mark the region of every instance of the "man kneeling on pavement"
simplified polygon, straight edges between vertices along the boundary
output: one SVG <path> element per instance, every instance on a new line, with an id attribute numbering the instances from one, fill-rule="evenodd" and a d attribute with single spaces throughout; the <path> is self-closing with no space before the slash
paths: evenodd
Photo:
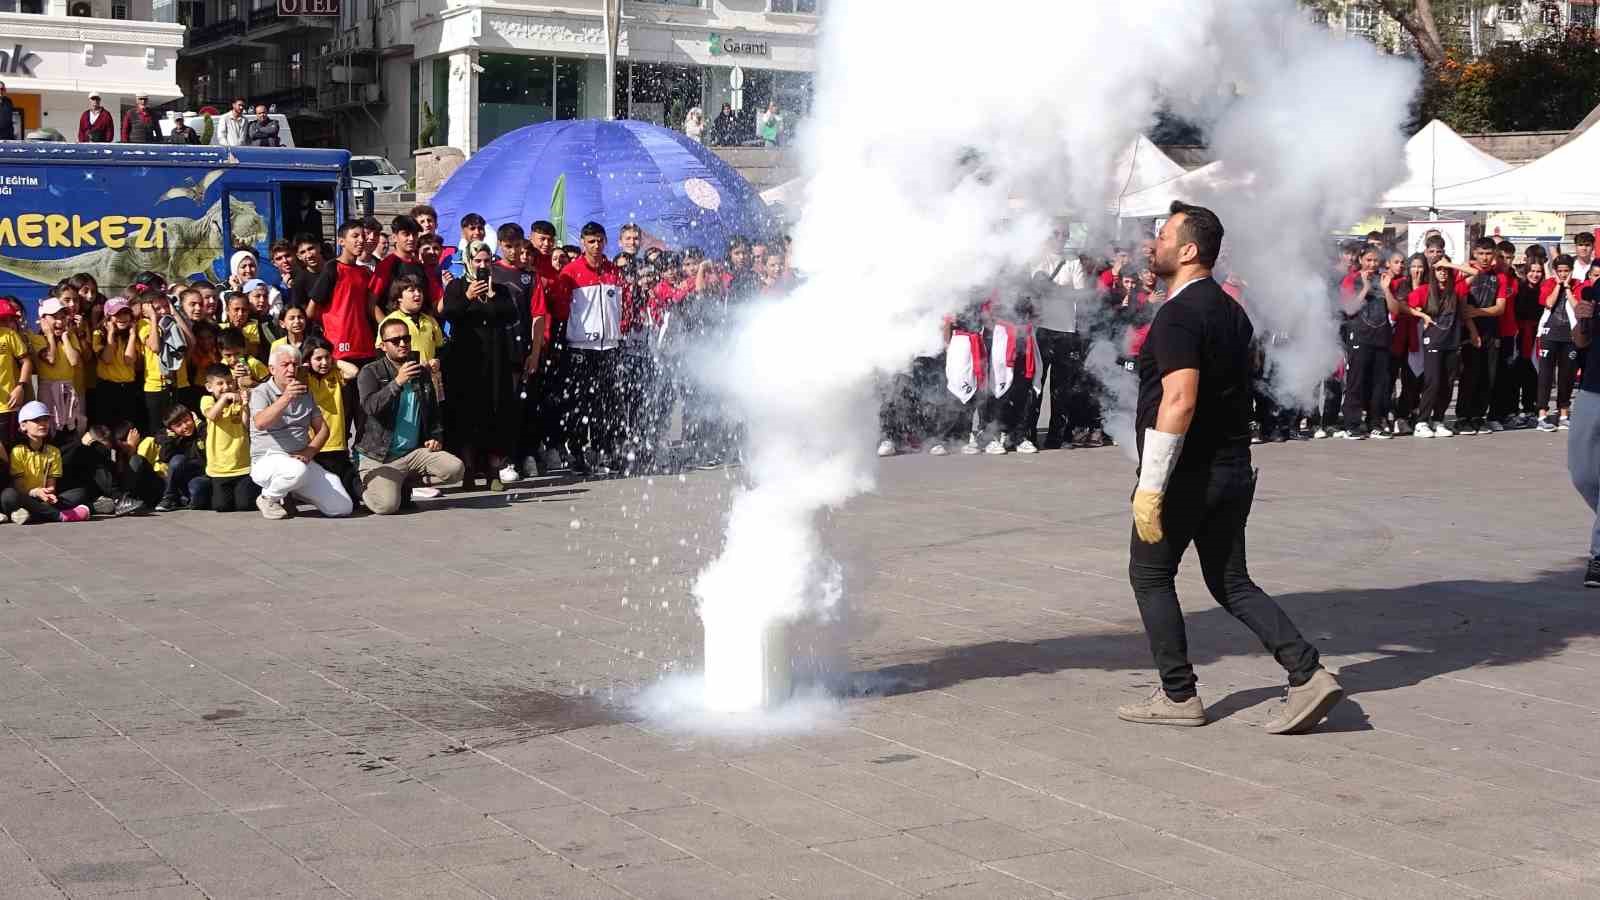
<path id="1" fill-rule="evenodd" d="M 396 513 L 409 499 L 410 490 L 426 475 L 437 484 L 457 482 L 464 476 L 464 465 L 459 458 L 442 450 L 443 428 L 433 381 L 411 348 L 411 331 L 404 321 L 396 319 L 383 322 L 379 336 L 384 355 L 361 368 L 357 381 L 360 405 L 365 418 L 357 445 L 363 502 L 372 513 L 380 515 Z"/>

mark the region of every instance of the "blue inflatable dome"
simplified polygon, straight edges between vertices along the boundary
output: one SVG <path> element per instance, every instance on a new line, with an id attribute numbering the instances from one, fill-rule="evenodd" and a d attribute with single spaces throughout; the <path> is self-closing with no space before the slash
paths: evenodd
<path id="1" fill-rule="evenodd" d="M 494 228 L 509 221 L 526 228 L 541 218 L 556 223 L 559 243 L 579 244 L 579 230 L 591 220 L 606 226 L 609 252 L 615 254 L 618 231 L 624 224 L 635 223 L 645 232 L 645 246 L 656 244 L 678 250 L 697 245 L 713 258 L 720 258 L 727 240 L 737 234 L 754 235 L 767 223 L 766 207 L 753 187 L 713 152 L 679 132 L 641 121 L 563 120 L 527 126 L 502 135 L 465 162 L 430 201 L 439 213 L 441 234 L 451 243 L 459 241 L 459 219 L 470 211 L 482 215 L 489 224 L 488 241 L 494 243 Z"/>

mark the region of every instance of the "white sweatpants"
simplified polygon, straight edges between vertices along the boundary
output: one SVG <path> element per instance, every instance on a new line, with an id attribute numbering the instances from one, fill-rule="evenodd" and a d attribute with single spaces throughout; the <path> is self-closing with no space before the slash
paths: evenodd
<path id="1" fill-rule="evenodd" d="M 350 515 L 354 504 L 337 477 L 314 462 L 307 463 L 287 454 L 274 452 L 257 459 L 252 463 L 250 473 L 252 480 L 262 488 L 262 496 L 280 502 L 290 495 L 313 505 L 326 517 L 339 517 Z"/>

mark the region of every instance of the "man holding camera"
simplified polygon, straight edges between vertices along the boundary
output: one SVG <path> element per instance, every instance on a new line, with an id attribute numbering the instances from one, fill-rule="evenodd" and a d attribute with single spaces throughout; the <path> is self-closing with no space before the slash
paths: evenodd
<path id="1" fill-rule="evenodd" d="M 409 488 L 420 483 L 425 474 L 441 485 L 462 480 L 464 472 L 463 461 L 442 449 L 443 427 L 433 382 L 411 346 L 411 331 L 403 320 L 389 319 L 382 324 L 379 337 L 384 355 L 363 367 L 357 380 L 361 409 L 365 416 L 357 446 L 363 502 L 372 513 L 383 516 L 399 511 L 408 499 Z"/>
<path id="2" fill-rule="evenodd" d="M 249 393 L 251 477 L 262 490 L 256 504 L 266 519 L 284 519 L 291 514 L 285 503 L 292 496 L 313 504 L 325 517 L 348 516 L 354 504 L 337 477 L 313 461 L 330 436 L 330 428 L 312 397 L 300 371 L 301 359 L 299 350 L 284 344 L 272 348 L 268 366 L 271 377 Z"/>

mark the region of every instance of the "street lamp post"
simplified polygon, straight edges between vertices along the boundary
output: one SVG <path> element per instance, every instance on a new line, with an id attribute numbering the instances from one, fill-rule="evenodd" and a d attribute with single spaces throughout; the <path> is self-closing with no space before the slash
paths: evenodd
<path id="1" fill-rule="evenodd" d="M 620 23 L 623 0 L 603 0 L 604 20 L 606 35 L 606 116 L 609 121 L 617 119 L 616 98 L 617 70 L 617 54 L 621 28 Z"/>

